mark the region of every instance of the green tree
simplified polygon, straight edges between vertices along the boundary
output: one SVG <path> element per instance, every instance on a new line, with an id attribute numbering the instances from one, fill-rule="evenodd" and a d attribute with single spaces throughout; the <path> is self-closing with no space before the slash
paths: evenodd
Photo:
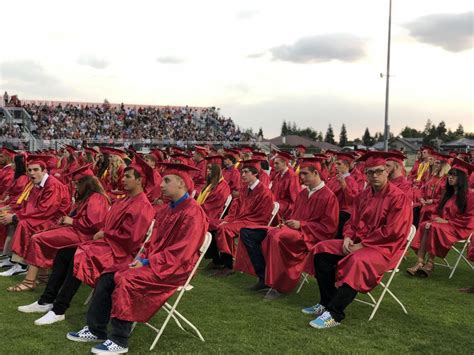
<path id="1" fill-rule="evenodd" d="M 348 142 L 347 133 L 347 131 L 344 123 L 343 125 L 342 123 L 341 130 L 339 138 L 339 146 L 342 147 L 346 146 Z"/>
<path id="2" fill-rule="evenodd" d="M 288 127 L 286 122 L 284 119 L 281 129 L 281 136 L 285 136 L 288 135 Z"/>
<path id="3" fill-rule="evenodd" d="M 371 135 L 369 130 L 368 127 L 367 127 L 362 138 L 362 141 L 364 145 L 368 147 L 373 145 L 374 144 L 374 140 Z"/>
<path id="4" fill-rule="evenodd" d="M 334 133 L 331 124 L 329 124 L 324 140 L 324 142 L 326 142 L 332 144 L 336 144 L 335 140 L 334 139 Z"/>

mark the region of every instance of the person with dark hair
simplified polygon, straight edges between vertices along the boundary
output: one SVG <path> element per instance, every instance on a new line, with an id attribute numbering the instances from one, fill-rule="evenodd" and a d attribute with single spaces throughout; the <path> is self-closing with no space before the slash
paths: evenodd
<path id="1" fill-rule="evenodd" d="M 47 313 L 36 321 L 36 325 L 52 324 L 65 319 L 64 315 L 81 284 L 81 280 L 90 286 L 95 287 L 96 283 L 102 272 L 108 268 L 117 264 L 131 262 L 138 251 L 155 213 L 142 189 L 144 172 L 141 166 L 133 164 L 124 170 L 123 185 L 128 196 L 114 203 L 106 215 L 103 227 L 93 235 L 92 240 L 87 240 L 76 247 L 64 248 L 57 252 L 53 264 L 53 271 L 43 294 L 38 301 L 32 304 L 18 307 L 19 312 L 30 313 Z"/>
<path id="2" fill-rule="evenodd" d="M 29 240 L 22 256 L 29 266 L 28 271 L 23 281 L 14 286 L 8 288 L 7 290 L 13 292 L 31 291 L 35 288 L 38 275 L 40 269 L 48 269 L 53 266 L 53 262 L 58 251 L 65 248 L 73 248 L 86 241 L 92 239 L 93 235 L 99 231 L 103 226 L 106 214 L 109 208 L 109 200 L 103 188 L 97 178 L 94 176 L 89 164 L 74 171 L 70 174 L 75 186 L 76 195 L 75 198 L 75 205 L 70 215 L 60 218 L 57 225 L 46 231 L 35 234 Z"/>
<path id="3" fill-rule="evenodd" d="M 17 153 L 7 148 L 4 147 L 0 149 L 0 191 L 2 192 L 6 190 L 11 184 L 14 178 L 14 171 L 12 161 Z"/>
<path id="4" fill-rule="evenodd" d="M 224 168 L 222 173 L 224 178 L 227 182 L 234 198 L 238 197 L 238 193 L 241 187 L 241 179 L 239 170 L 235 166 L 237 162 L 235 155 L 228 152 L 224 157 L 223 164 Z"/>
<path id="5" fill-rule="evenodd" d="M 241 171 L 243 187 L 240 190 L 238 202 L 234 209 L 223 219 L 215 231 L 211 231 L 214 237 L 208 255 L 212 257 L 213 261 L 213 266 L 217 267 L 222 266 L 222 269 L 217 272 L 214 276 L 227 276 L 233 273 L 233 258 L 236 254 L 235 238 L 237 238 L 242 228 L 268 224 L 273 208 L 273 204 L 274 200 L 271 192 L 259 179 L 259 160 L 249 160 L 243 162 L 243 166 Z"/>
<path id="6" fill-rule="evenodd" d="M 204 158 L 208 155 L 208 150 L 204 147 L 199 146 L 195 146 L 193 155 L 192 159 L 196 167 L 199 171 L 194 174 L 194 182 L 196 194 L 199 194 L 204 187 L 206 183 L 207 162 Z"/>
<path id="7" fill-rule="evenodd" d="M 22 199 L 22 207 L 17 211 L 11 211 L 4 214 L 0 217 L 0 223 L 6 225 L 15 224 L 15 230 L 12 239 L 12 249 L 13 253 L 11 261 L 15 264 L 8 270 L 0 273 L 0 276 L 11 276 L 25 272 L 27 267 L 23 260 L 19 255 L 23 255 L 26 245 L 26 241 L 30 239 L 33 234 L 46 229 L 55 224 L 57 220 L 67 214 L 70 208 L 71 200 L 67 187 L 54 177 L 49 175 L 46 169 L 47 162 L 50 158 L 49 156 L 31 155 L 28 158 L 27 169 L 30 180 L 32 184 L 28 190 L 25 190 L 19 198 Z"/>
<path id="8" fill-rule="evenodd" d="M 415 265 L 407 269 L 408 273 L 413 276 L 429 277 L 432 273 L 434 269 L 434 261 L 435 257 L 445 258 L 454 243 L 460 240 L 466 240 L 474 228 L 474 192 L 469 190 L 468 185 L 468 176 L 474 170 L 474 166 L 459 159 L 455 158 L 451 170 L 449 170 L 444 194 L 439 203 L 436 212 L 431 216 L 431 220 L 421 223 L 416 235 L 411 246 L 417 254 L 417 261 Z M 428 260 L 425 262 L 426 255 L 428 255 Z"/>
<path id="9" fill-rule="evenodd" d="M 201 206 L 205 212 L 208 218 L 210 230 L 215 230 L 221 221 L 220 219 L 226 200 L 230 194 L 230 189 L 228 184 L 222 176 L 222 169 L 221 169 L 223 157 L 221 156 L 209 156 L 205 158 L 208 163 L 207 174 L 207 184 L 198 196 L 196 200 Z"/>
<path id="10" fill-rule="evenodd" d="M 369 292 L 380 283 L 385 273 L 394 267 L 403 254 L 412 221 L 412 201 L 398 188 L 389 182 L 385 157 L 379 152 L 371 151 L 362 156 L 359 160 L 365 161 L 365 171 L 369 186 L 359 194 L 355 199 L 351 213 L 351 217 L 344 227 L 343 240 L 330 240 L 322 241 L 315 246 L 314 268 L 317 281 L 319 287 L 320 299 L 318 304 L 302 309 L 303 314 L 317 316 L 314 320 L 309 323 L 313 328 L 322 329 L 338 326 L 345 317 L 345 309 L 355 298 L 358 292 Z"/>

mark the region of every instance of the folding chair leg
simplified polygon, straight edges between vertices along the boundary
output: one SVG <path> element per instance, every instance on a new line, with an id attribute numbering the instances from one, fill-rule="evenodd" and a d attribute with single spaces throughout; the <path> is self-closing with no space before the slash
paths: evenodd
<path id="1" fill-rule="evenodd" d="M 453 246 L 453 250 L 455 250 L 459 255 L 459 256 L 456 261 L 448 278 L 449 279 L 451 279 L 454 274 L 455 270 L 457 269 L 458 265 L 462 258 L 472 269 L 473 267 L 473 265 L 465 258 L 464 253 L 467 248 L 468 244 L 466 241 L 464 244 L 464 246 L 460 252 L 456 247 Z"/>
<path id="2" fill-rule="evenodd" d="M 304 283 L 308 283 L 309 285 L 308 274 L 306 273 L 302 273 L 301 278 L 302 278 L 299 285 L 297 290 L 296 293 L 299 293 L 301 290 L 304 284 Z"/>
<path id="3" fill-rule="evenodd" d="M 90 293 L 84 303 L 84 306 L 88 305 L 92 299 L 94 293 L 94 289 L 92 289 Z"/>
<path id="4" fill-rule="evenodd" d="M 201 341 L 205 341 L 202 335 L 196 326 L 193 324 L 179 312 L 175 310 L 174 313 L 173 317 L 178 324 L 179 322 L 176 317 L 180 318 L 183 322 L 189 326 L 197 335 Z M 171 306 L 167 303 L 165 303 L 165 310 L 168 312 L 172 311 L 171 310 Z M 187 332 L 186 328 L 185 330 L 180 324 L 180 328 Z"/>

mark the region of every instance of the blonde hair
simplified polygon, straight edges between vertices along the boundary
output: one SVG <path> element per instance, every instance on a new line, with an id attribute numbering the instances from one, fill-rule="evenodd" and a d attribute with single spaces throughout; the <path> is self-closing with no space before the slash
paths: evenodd
<path id="1" fill-rule="evenodd" d="M 438 177 L 443 177 L 447 175 L 451 168 L 451 167 L 446 161 L 442 161 L 440 164 L 440 169 L 438 173 Z"/>
<path id="2" fill-rule="evenodd" d="M 119 156 L 115 155 L 111 155 L 111 160 L 109 164 L 109 170 L 111 181 L 115 183 L 119 180 L 118 172 L 121 166 L 125 168 L 125 164 L 123 160 Z"/>

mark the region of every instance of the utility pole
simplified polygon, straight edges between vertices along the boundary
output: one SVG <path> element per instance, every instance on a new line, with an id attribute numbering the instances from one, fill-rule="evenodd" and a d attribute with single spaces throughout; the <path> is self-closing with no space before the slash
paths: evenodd
<path id="1" fill-rule="evenodd" d="M 388 34 L 388 40 L 387 57 L 386 80 L 386 85 L 385 106 L 385 110 L 384 133 L 384 151 L 388 151 L 389 127 L 388 121 L 389 103 L 389 91 L 390 69 L 390 60 L 391 38 L 391 20 L 392 0 L 389 0 L 389 11 Z"/>

